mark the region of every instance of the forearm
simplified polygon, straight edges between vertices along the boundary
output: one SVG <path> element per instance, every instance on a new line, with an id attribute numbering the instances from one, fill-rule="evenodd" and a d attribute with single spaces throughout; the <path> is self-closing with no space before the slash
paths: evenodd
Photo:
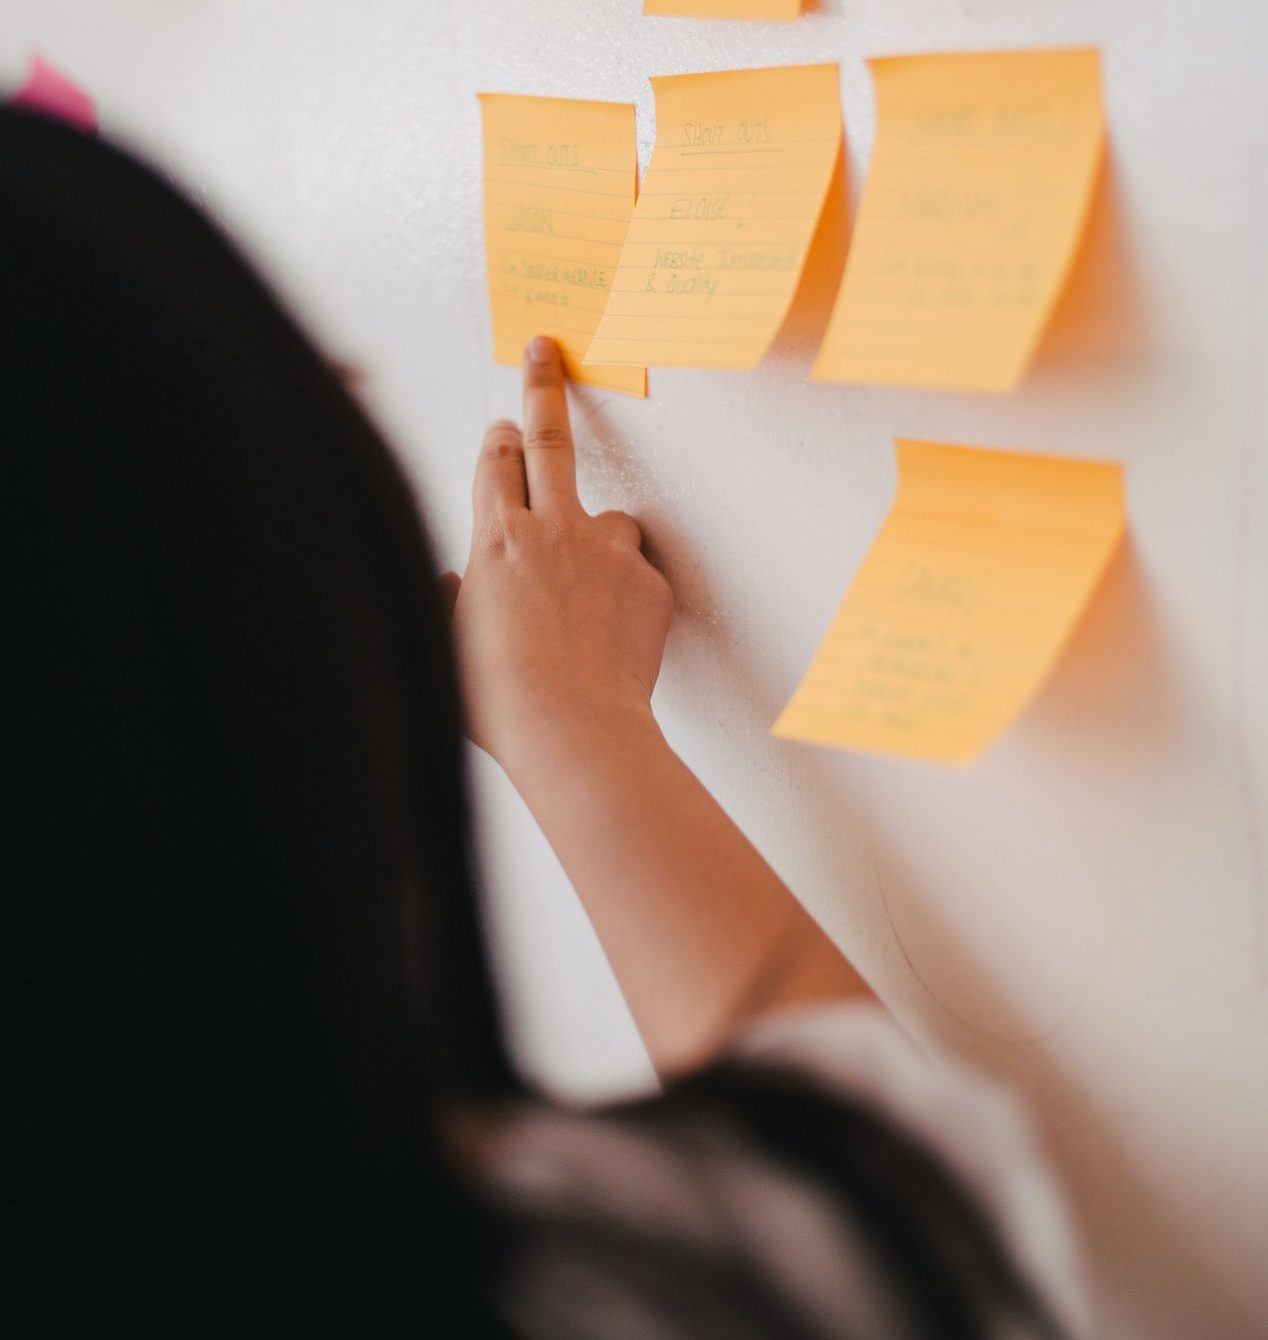
<path id="1" fill-rule="evenodd" d="M 549 839 L 586 908 L 657 1068 L 666 1074 L 698 1062 L 724 1043 L 737 1025 L 781 1005 L 824 999 L 871 996 L 868 987 L 698 780 L 668 746 L 648 709 L 608 720 L 574 721 L 566 728 L 543 732 L 507 769 Z"/>

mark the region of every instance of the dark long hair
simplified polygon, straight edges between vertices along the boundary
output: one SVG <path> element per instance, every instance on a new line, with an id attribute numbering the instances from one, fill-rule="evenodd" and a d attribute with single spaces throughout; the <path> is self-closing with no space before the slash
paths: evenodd
<path id="1" fill-rule="evenodd" d="M 224 237 L 151 172 L 110 146 L 38 118 L 0 111 L 0 440 L 3 446 L 7 763 L 13 806 L 0 926 L 3 1022 L 1 1210 L 24 1245 L 19 1272 L 50 1323 L 65 1309 L 154 1321 L 179 1334 L 272 1314 L 293 1334 L 310 1321 L 342 1322 L 350 1334 L 475 1333 L 474 1223 L 448 1178 L 432 1124 L 448 1100 L 513 1092 L 479 933 L 453 659 L 428 546 L 409 487 L 371 423 Z"/>

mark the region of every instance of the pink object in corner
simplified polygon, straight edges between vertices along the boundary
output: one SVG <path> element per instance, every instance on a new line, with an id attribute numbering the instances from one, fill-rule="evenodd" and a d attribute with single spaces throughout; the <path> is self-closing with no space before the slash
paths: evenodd
<path id="1" fill-rule="evenodd" d="M 78 129 L 89 132 L 95 131 L 97 127 L 96 109 L 92 98 L 40 56 L 33 53 L 31 71 L 25 84 L 10 100 L 12 105 L 35 110 L 62 121 Z"/>

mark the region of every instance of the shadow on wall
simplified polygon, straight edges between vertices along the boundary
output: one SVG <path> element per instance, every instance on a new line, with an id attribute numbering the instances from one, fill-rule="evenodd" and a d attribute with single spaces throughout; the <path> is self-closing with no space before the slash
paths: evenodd
<path id="1" fill-rule="evenodd" d="M 824 336 L 842 278 L 849 241 L 850 225 L 846 170 L 845 147 L 843 139 L 801 277 L 786 316 L 766 356 L 768 360 L 812 360 Z"/>
<path id="2" fill-rule="evenodd" d="M 929 1001 L 968 1035 L 1015 1048 L 1055 1036 L 1081 1008 L 1126 916 L 1130 872 L 1117 867 L 1119 861 L 1147 862 L 1153 858 L 1132 839 L 1158 808 L 1154 797 L 1141 794 L 1141 780 L 1152 775 L 1150 756 L 1184 716 L 1180 691 L 1171 674 L 1140 559 L 1129 541 L 1118 552 L 1045 686 L 993 751 L 1008 753 L 989 779 L 963 778 L 973 802 L 963 807 L 939 806 L 937 791 L 926 784 L 874 786 L 868 825 L 886 913 L 907 967 Z M 1078 883 L 1060 905 L 1035 906 L 1022 891 L 985 917 L 992 890 L 964 884 L 972 872 L 955 870 L 957 833 L 944 855 L 945 882 L 937 889 L 923 885 L 906 847 L 913 824 L 897 810 L 905 795 L 977 827 L 959 849 L 998 846 L 997 870 L 1016 873 L 1019 865 L 1008 852 L 1010 816 L 994 807 L 1014 804 L 1017 830 L 1040 852 L 1069 867 L 1069 880 Z M 1048 947 L 1062 962 L 1046 966 L 1026 1000 L 1017 998 L 1018 974 L 1008 987 L 990 971 L 991 934 L 1025 956 L 1037 936 L 1051 935 Z M 1128 819 L 1119 826 L 1104 809 L 1103 797 L 1120 791 L 1136 798 Z M 955 911 L 956 888 L 965 889 L 965 913 L 980 943 L 971 943 Z M 1048 784 L 1066 798 L 1067 812 L 1052 819 Z M 1059 872 L 1044 871 L 1044 898 L 1060 885 Z M 1098 824 L 1117 827 L 1113 834 L 1095 832 Z"/>
<path id="3" fill-rule="evenodd" d="M 1121 374 L 1142 362 L 1150 334 L 1144 307 L 1144 292 L 1136 268 L 1128 217 L 1112 145 L 1109 146 L 1095 187 L 1084 235 L 1066 284 L 1057 301 L 1036 351 L 1034 370 L 1038 375 L 1095 365 L 1099 374 Z"/>
<path id="4" fill-rule="evenodd" d="M 1199 706 L 1177 681 L 1156 611 L 1156 604 L 1130 528 L 1052 671 L 1022 720 L 1025 729 L 1041 741 L 1074 742 L 1097 766 L 1123 756 L 1147 757 L 1165 732 L 1174 748 L 1176 728 L 1193 730 L 1192 715 Z M 1216 731 L 1215 719 L 1198 723 L 1198 731 Z"/>

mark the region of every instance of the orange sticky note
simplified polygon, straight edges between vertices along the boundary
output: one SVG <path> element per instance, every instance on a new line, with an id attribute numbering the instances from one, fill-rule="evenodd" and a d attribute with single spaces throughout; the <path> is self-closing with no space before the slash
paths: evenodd
<path id="1" fill-rule="evenodd" d="M 777 736 L 845 748 L 947 762 L 969 761 L 1011 724 L 1045 679 L 1121 538 L 1125 524 L 1121 468 L 1112 464 L 899 440 L 897 497 L 801 683 L 771 731 Z"/>
<path id="2" fill-rule="evenodd" d="M 653 78 L 658 135 L 621 256 L 613 291 L 586 358 L 593 364 L 636 360 L 645 364 L 748 369 L 762 359 L 788 311 L 822 209 L 842 139 L 837 66 L 825 64 Z"/>
<path id="3" fill-rule="evenodd" d="M 784 20 L 798 17 L 802 9 L 802 0 L 644 0 L 643 13 L 648 16 L 663 16 L 697 18 L 726 18 L 760 20 Z"/>
<path id="4" fill-rule="evenodd" d="M 876 95 L 877 129 L 871 163 L 838 299 L 812 375 L 817 380 L 987 392 L 1009 392 L 1023 376 L 1067 276 L 1084 230 L 1105 143 L 1099 55 L 1093 48 L 885 58 L 870 62 Z"/>
<path id="5" fill-rule="evenodd" d="M 484 217 L 488 287 L 496 362 L 519 366 L 525 343 L 536 334 L 548 334 L 559 343 L 568 375 L 577 381 L 640 396 L 646 395 L 646 369 L 642 366 L 588 366 L 582 361 L 610 292 L 638 188 L 634 105 L 499 94 L 481 94 L 484 148 Z"/>

